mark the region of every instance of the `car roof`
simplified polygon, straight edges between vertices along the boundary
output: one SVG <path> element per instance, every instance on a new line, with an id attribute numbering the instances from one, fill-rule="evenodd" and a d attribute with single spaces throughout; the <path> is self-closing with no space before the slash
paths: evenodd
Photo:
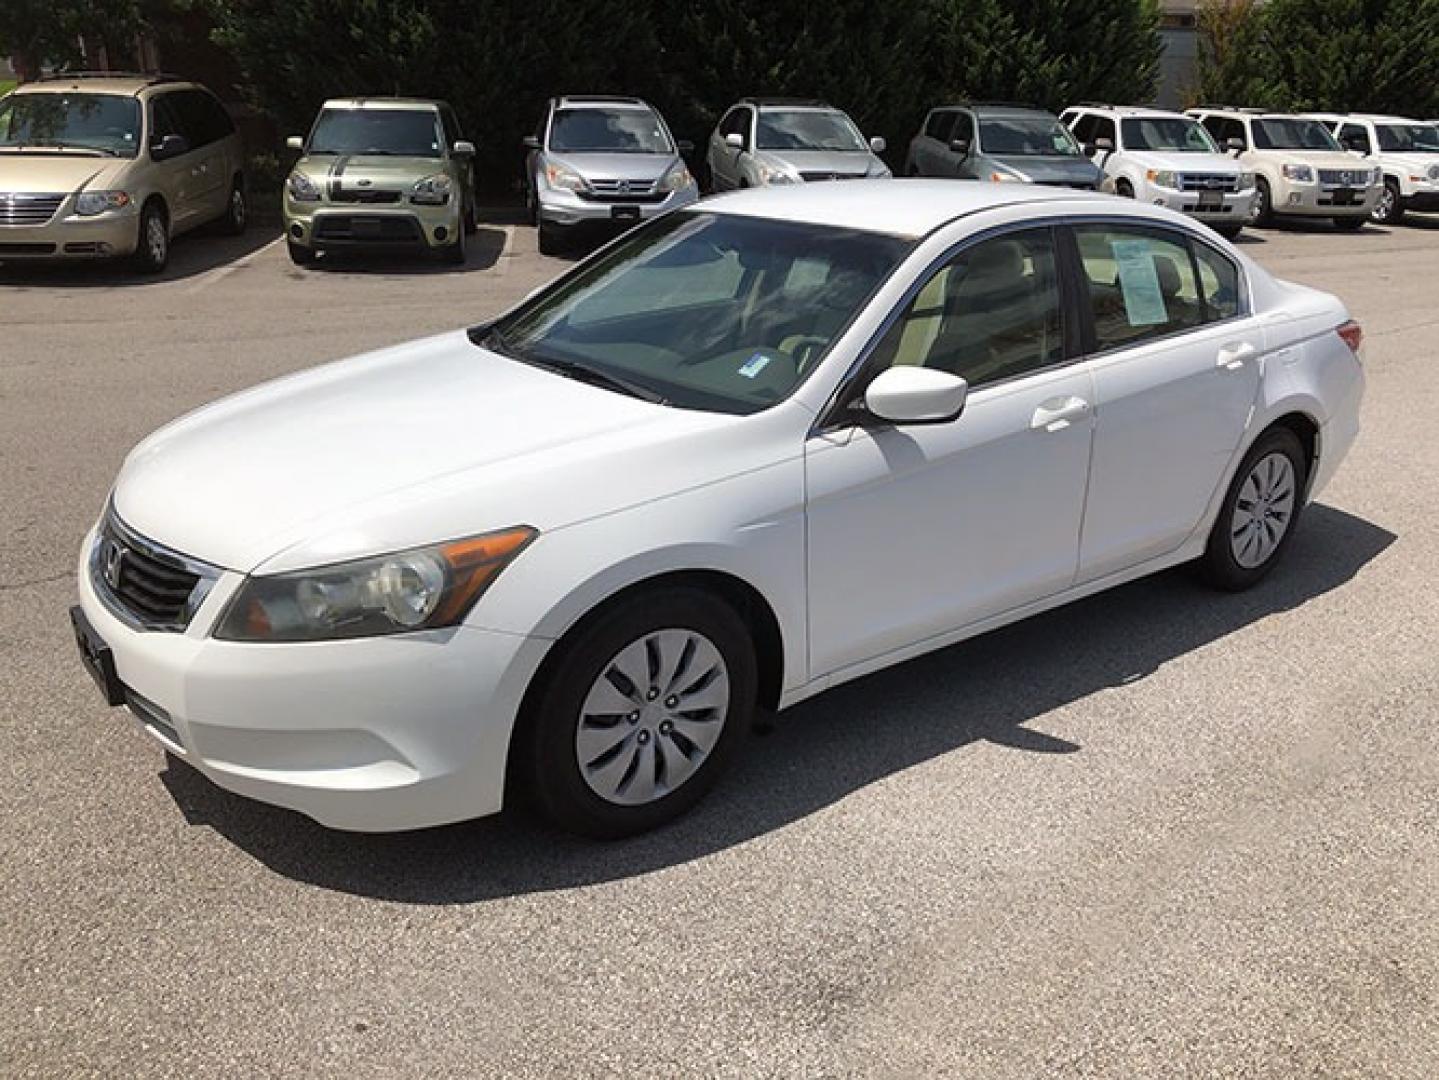
<path id="1" fill-rule="evenodd" d="M 708 199 L 693 209 L 883 233 L 911 238 L 919 238 L 954 220 L 985 210 L 1032 203 L 1115 203 L 1112 197 L 1096 193 L 1035 185 L 968 183 L 951 180 L 877 179 L 760 187 Z"/>
<path id="2" fill-rule="evenodd" d="M 1076 112 L 1105 113 L 1127 118 L 1180 118 L 1191 119 L 1180 111 L 1144 106 L 1121 106 L 1092 103 L 1082 103 L 1078 105 L 1067 107 L 1064 112 Z"/>
<path id="3" fill-rule="evenodd" d="M 584 107 L 588 106 L 614 108 L 626 108 L 653 111 L 650 105 L 640 98 L 628 96 L 588 95 L 563 95 L 554 99 L 555 108 Z"/>
<path id="4" fill-rule="evenodd" d="M 408 109 L 425 108 L 438 109 L 445 103 L 437 100 L 405 97 L 366 97 L 332 99 L 325 101 L 322 108 L 361 109 Z"/>
<path id="5" fill-rule="evenodd" d="M 767 108 L 801 108 L 818 109 L 838 111 L 835 107 L 821 99 L 812 99 L 793 97 L 744 97 L 737 104 L 751 105 L 762 109 Z"/>
<path id="6" fill-rule="evenodd" d="M 15 87 L 15 92 L 20 94 L 86 92 L 100 94 L 135 96 L 148 89 L 163 85 L 168 88 L 203 89 L 199 85 L 171 75 L 116 72 L 81 71 L 54 73 Z"/>
<path id="7" fill-rule="evenodd" d="M 963 109 L 989 117 L 1020 116 L 1044 116 L 1049 117 L 1055 115 L 1037 106 L 1013 103 L 985 102 L 956 102 L 950 104 L 942 105 L 931 111 Z"/>

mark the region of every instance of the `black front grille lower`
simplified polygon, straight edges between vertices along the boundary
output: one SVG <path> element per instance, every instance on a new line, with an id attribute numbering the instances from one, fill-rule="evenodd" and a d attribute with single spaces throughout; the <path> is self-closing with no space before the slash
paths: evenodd
<path id="1" fill-rule="evenodd" d="M 400 191 L 365 189 L 340 189 L 331 192 L 331 201 L 338 203 L 377 204 L 395 204 L 401 201 L 403 195 Z"/>
<path id="2" fill-rule="evenodd" d="M 867 175 L 863 173 L 841 173 L 830 171 L 809 171 L 800 173 L 801 178 L 807 182 L 813 182 L 854 179 L 862 179 Z"/>
<path id="3" fill-rule="evenodd" d="M 0 242 L 0 255 L 40 255 L 53 254 L 56 249 L 55 243 L 8 243 Z"/>
<path id="4" fill-rule="evenodd" d="M 314 241 L 323 244 L 405 244 L 422 243 L 424 238 L 418 223 L 413 217 L 393 215 L 352 215 L 326 214 L 316 218 L 314 229 Z"/>
<path id="5" fill-rule="evenodd" d="M 183 630 L 214 577 L 208 578 L 181 556 L 166 551 L 136 535 L 109 516 L 102 526 L 91 558 L 91 577 L 96 590 L 118 614 L 147 629 Z"/>

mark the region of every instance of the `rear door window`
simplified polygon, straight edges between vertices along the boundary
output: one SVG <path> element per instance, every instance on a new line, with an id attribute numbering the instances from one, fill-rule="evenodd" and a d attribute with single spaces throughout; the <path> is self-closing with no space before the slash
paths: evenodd
<path id="1" fill-rule="evenodd" d="M 1097 352 L 1120 348 L 1200 326 L 1205 320 L 1205 304 L 1200 294 L 1187 237 L 1158 228 L 1141 228 L 1124 225 L 1084 225 L 1073 228 L 1082 264 L 1081 300 L 1088 308 Z"/>

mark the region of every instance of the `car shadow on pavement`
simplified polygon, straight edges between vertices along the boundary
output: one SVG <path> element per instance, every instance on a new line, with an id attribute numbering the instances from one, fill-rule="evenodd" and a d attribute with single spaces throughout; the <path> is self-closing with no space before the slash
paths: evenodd
<path id="1" fill-rule="evenodd" d="M 51 261 L 19 261 L 0 262 L 0 288 L 106 288 L 139 286 L 187 279 L 230 265 L 239 263 L 275 241 L 280 235 L 279 226 L 254 224 L 240 236 L 216 235 L 208 226 L 174 239 L 166 269 L 158 274 L 147 274 L 134 269 L 128 259 Z"/>
<path id="2" fill-rule="evenodd" d="M 291 267 L 294 274 L 310 272 L 334 274 L 379 275 L 415 275 L 465 273 L 487 270 L 494 267 L 503 253 L 506 243 L 506 234 L 503 229 L 480 226 L 474 234 L 468 236 L 465 263 L 456 265 L 441 262 L 428 252 L 404 250 L 389 251 L 380 249 L 328 252 L 305 268 Z"/>
<path id="3" fill-rule="evenodd" d="M 1144 678 L 1162 665 L 1277 613 L 1289 611 L 1344 585 L 1397 538 L 1385 529 L 1325 505 L 1312 505 L 1283 565 L 1256 589 L 1236 595 L 1211 592 L 1182 570 L 1167 572 L 1038 616 L 835 689 L 776 717 L 772 732 L 752 740 L 748 753 L 701 806 L 662 830 L 620 842 L 596 843 L 561 834 L 520 811 L 462 824 L 401 834 L 369 835 L 330 831 L 300 815 L 230 795 L 176 760 L 160 777 L 190 824 L 210 827 L 272 870 L 295 880 L 355 895 L 420 904 L 456 904 L 586 885 L 639 875 L 722 851 L 806 817 L 883 778 L 981 740 L 1029 752 L 1067 754 L 1082 748 L 1030 726 L 1060 706 Z"/>

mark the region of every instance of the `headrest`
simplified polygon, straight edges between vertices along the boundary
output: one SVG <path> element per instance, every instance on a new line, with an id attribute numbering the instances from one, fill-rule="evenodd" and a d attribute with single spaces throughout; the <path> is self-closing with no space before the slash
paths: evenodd
<path id="1" fill-rule="evenodd" d="M 1153 260 L 1161 292 L 1165 299 L 1171 299 L 1179 295 L 1182 288 L 1182 278 L 1179 270 L 1170 256 L 1164 255 L 1153 255 Z"/>

